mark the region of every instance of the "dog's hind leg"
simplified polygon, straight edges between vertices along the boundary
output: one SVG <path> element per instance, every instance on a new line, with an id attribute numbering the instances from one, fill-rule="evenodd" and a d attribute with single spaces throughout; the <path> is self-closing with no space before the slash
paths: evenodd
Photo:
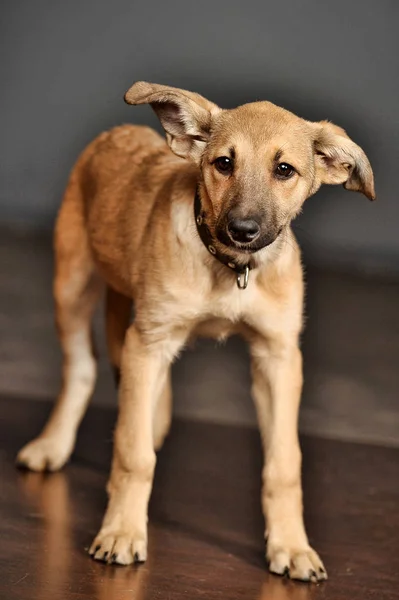
<path id="1" fill-rule="evenodd" d="M 92 317 L 101 289 L 101 285 L 92 258 L 85 226 L 83 206 L 79 183 L 76 172 L 72 174 L 58 218 L 55 233 L 55 248 L 56 268 L 54 284 L 57 329 L 64 356 L 63 369 L 63 384 L 60 394 L 48 421 L 39 436 L 20 451 L 17 458 L 17 464 L 36 471 L 60 469 L 67 461 L 73 450 L 77 430 L 93 391 L 96 377 L 96 364 L 92 344 L 91 325 Z"/>
<path id="2" fill-rule="evenodd" d="M 106 296 L 106 334 L 108 354 L 113 371 L 116 385 L 118 388 L 120 379 L 120 374 L 121 356 L 127 330 L 130 324 L 132 311 L 132 300 L 116 291 L 107 285 Z"/>

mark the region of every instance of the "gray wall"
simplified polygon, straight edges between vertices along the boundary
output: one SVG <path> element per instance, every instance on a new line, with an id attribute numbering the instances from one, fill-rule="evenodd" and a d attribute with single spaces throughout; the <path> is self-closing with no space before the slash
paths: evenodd
<path id="1" fill-rule="evenodd" d="M 399 254 L 399 204 L 397 200 L 399 77 L 398 27 L 399 3 L 395 0 L 336 0 L 332 3 L 319 0 L 251 1 L 190 2 L 178 0 L 155 3 L 127 0 L 37 1 L 3 0 L 0 37 L 1 65 L 0 208 L 2 221 L 21 221 L 44 227 L 51 225 L 70 167 L 82 147 L 102 129 L 125 121 L 155 123 L 155 118 L 147 107 L 133 108 L 125 106 L 122 99 L 124 91 L 134 80 L 145 79 L 196 90 L 227 108 L 256 99 L 268 99 L 313 120 L 328 118 L 342 125 L 367 152 L 375 169 L 379 203 L 373 205 L 359 195 L 336 188 L 322 191 L 309 201 L 300 223 L 299 235 L 315 259 L 384 265 L 394 264 Z"/>

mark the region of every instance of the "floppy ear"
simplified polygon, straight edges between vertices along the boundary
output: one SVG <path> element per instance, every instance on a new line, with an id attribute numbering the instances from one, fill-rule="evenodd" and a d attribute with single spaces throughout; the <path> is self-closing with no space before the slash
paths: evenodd
<path id="1" fill-rule="evenodd" d="M 319 183 L 337 184 L 342 183 L 346 189 L 361 192 L 371 200 L 375 200 L 374 180 L 371 166 L 363 150 L 351 140 L 343 129 L 327 121 L 323 121 L 319 123 L 312 123 L 314 130 L 314 139 L 315 157 Z"/>
<path id="2" fill-rule="evenodd" d="M 201 96 L 197 94 L 171 87 L 143 82 L 136 82 L 126 93 L 124 99 L 129 104 L 136 105 L 149 103 L 157 114 L 166 133 L 167 141 L 172 151 L 179 156 L 189 158 L 198 164 L 209 137 L 212 119 L 221 109 Z"/>

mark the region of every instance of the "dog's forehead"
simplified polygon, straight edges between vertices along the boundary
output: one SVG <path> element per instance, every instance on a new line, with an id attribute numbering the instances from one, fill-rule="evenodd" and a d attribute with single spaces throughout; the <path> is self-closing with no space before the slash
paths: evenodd
<path id="1" fill-rule="evenodd" d="M 262 101 L 240 106 L 234 109 L 226 110 L 219 114 L 213 129 L 212 144 L 228 144 L 238 149 L 241 143 L 247 144 L 249 142 L 255 149 L 264 145 L 268 145 L 274 140 L 284 143 L 290 143 L 296 146 L 309 143 L 311 136 L 311 131 L 307 122 L 289 111 L 270 102 Z"/>

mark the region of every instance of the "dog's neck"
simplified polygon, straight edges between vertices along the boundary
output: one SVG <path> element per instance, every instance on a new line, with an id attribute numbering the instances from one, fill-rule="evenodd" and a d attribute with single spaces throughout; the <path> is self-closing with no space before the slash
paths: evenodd
<path id="1" fill-rule="evenodd" d="M 246 289 L 248 282 L 249 272 L 253 267 L 252 261 L 249 259 L 247 263 L 244 264 L 240 263 L 233 257 L 226 252 L 221 251 L 215 243 L 214 239 L 206 222 L 206 214 L 202 205 L 198 187 L 196 187 L 194 202 L 194 216 L 197 229 L 200 238 L 209 253 L 216 259 L 228 268 L 236 272 L 237 278 L 237 286 L 241 289 Z"/>

